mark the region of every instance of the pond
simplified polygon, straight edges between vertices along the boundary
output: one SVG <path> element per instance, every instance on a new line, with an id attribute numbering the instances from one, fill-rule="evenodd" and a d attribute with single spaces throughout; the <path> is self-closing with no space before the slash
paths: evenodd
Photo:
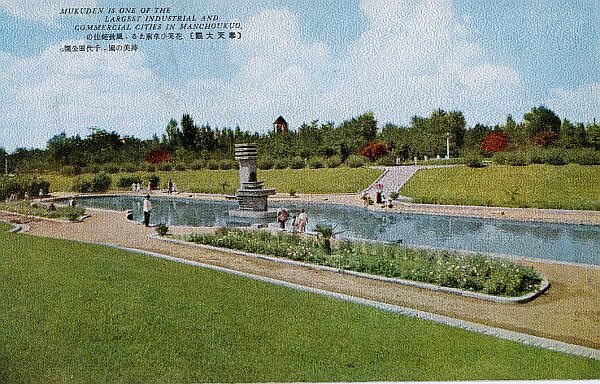
<path id="1" fill-rule="evenodd" d="M 332 225 L 340 238 L 398 242 L 408 246 L 426 246 L 446 249 L 488 252 L 561 261 L 600 265 L 600 226 L 531 222 L 401 213 L 368 211 L 362 208 L 325 204 L 321 205 L 269 204 L 271 208 L 287 207 L 293 216 L 299 213 L 300 208 L 305 208 L 309 217 L 308 230 L 312 230 L 318 223 Z M 226 227 L 239 226 L 249 226 L 253 221 L 228 216 L 228 210 L 237 208 L 237 202 L 214 201 L 179 198 L 153 197 L 152 224 L 164 223 L 168 225 Z M 142 221 L 142 196 L 104 196 L 78 199 L 78 206 L 124 211 L 131 209 L 134 213 L 134 220 Z M 277 224 L 267 222 L 271 227 Z"/>

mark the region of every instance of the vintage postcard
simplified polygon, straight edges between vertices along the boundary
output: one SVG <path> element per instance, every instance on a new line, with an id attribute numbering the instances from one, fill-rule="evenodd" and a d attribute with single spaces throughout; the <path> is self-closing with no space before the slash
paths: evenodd
<path id="1" fill-rule="evenodd" d="M 0 383 L 127 382 L 299 382 L 566 380 L 600 380 L 600 120 L 600 2 L 593 0 L 484 1 L 464 0 L 234 1 L 0 0 Z"/>

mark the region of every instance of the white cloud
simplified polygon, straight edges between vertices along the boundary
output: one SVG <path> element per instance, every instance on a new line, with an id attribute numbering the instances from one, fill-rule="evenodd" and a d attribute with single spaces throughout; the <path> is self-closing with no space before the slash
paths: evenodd
<path id="1" fill-rule="evenodd" d="M 229 44 L 230 58 L 240 70 L 229 78 L 197 78 L 178 88 L 167 85 L 145 63 L 143 53 L 64 54 L 57 51 L 60 44 L 49 47 L 39 58 L 23 59 L 0 54 L 0 68 L 8 68 L 8 73 L 0 73 L 0 95 L 13 97 L 19 103 L 0 106 L 0 111 L 6 120 L 20 121 L 20 127 L 35 127 L 37 138 L 26 131 L 18 132 L 17 143 L 30 137 L 31 145 L 42 145 L 51 135 L 64 130 L 84 133 L 85 127 L 92 125 L 147 137 L 152 133 L 161 131 L 170 117 L 180 117 L 183 112 L 192 112 L 198 123 L 225 126 L 240 125 L 243 129 L 263 131 L 270 129 L 273 118 L 282 113 L 293 127 L 314 119 L 340 121 L 372 109 L 380 122 L 407 122 L 413 114 L 427 115 L 435 108 L 463 110 L 469 121 L 494 122 L 502 121 L 508 113 L 522 112 L 523 108 L 517 103 L 524 88 L 520 75 L 510 67 L 489 62 L 482 48 L 455 14 L 450 0 L 364 0 L 359 4 L 368 22 L 366 29 L 351 45 L 343 57 L 334 59 L 326 45 L 303 39 L 300 19 L 288 10 L 265 10 L 244 21 L 243 39 Z"/>
<path id="2" fill-rule="evenodd" d="M 395 0 L 364 0 L 359 4 L 368 21 L 368 27 L 351 46 L 344 57 L 334 60 L 324 44 L 307 42 L 301 38 L 300 23 L 296 16 L 288 11 L 269 10 L 254 16 L 244 23 L 245 33 L 243 43 L 232 48 L 232 55 L 242 69 L 231 81 L 221 83 L 218 88 L 227 90 L 226 95 L 236 94 L 236 102 L 215 95 L 197 98 L 194 110 L 199 111 L 199 116 L 228 125 L 240 124 L 244 128 L 263 131 L 269 129 L 271 121 L 279 114 L 283 114 L 293 126 L 315 119 L 340 121 L 372 109 L 380 121 L 407 122 L 413 114 L 428 115 L 433 109 L 442 108 L 463 110 L 468 118 L 490 123 L 503 120 L 507 114 L 521 111 L 517 101 L 524 87 L 520 75 L 510 67 L 489 62 L 482 48 L 472 39 L 468 30 L 456 17 L 450 0 L 399 1 Z M 205 82 L 207 91 L 212 86 Z M 195 84 L 203 83 L 196 79 Z"/>
<path id="3" fill-rule="evenodd" d="M 4 129 L 11 129 L 12 141 L 24 146 L 39 146 L 44 144 L 50 136 L 64 130 L 71 134 L 87 134 L 87 128 L 95 126 L 124 133 L 148 136 L 153 132 L 158 131 L 171 115 L 171 111 L 177 108 L 168 96 L 172 90 L 143 65 L 143 52 L 63 53 L 58 49 L 65 44 L 75 44 L 80 42 L 65 41 L 51 46 L 38 57 L 24 59 L 5 54 L 0 57 L 0 67 L 5 69 L 3 74 L 8 81 L 0 83 L 0 96 L 16 102 L 0 104 L 0 113 L 3 117 Z"/>
<path id="4" fill-rule="evenodd" d="M 454 15 L 451 0 L 402 1 L 384 0 L 363 0 L 361 6 L 369 21 L 369 27 L 354 44 L 349 56 L 345 58 L 335 86 L 350 103 L 337 105 L 333 114 L 337 119 L 362 112 L 368 109 L 373 110 L 381 121 L 406 122 L 412 114 L 428 114 L 434 108 L 462 109 L 468 117 L 492 121 L 501 119 L 515 108 L 514 101 L 522 86 L 520 75 L 511 68 L 487 62 L 482 48 L 471 38 L 467 29 Z M 334 96 L 330 95 L 328 105 L 334 105 Z"/>
<path id="5" fill-rule="evenodd" d="M 242 128 L 254 131 L 264 131 L 271 128 L 271 123 L 277 115 L 282 114 L 294 125 L 318 116 L 318 105 L 314 96 L 322 90 L 323 71 L 332 64 L 327 46 L 320 43 L 307 43 L 300 38 L 300 22 L 297 16 L 288 11 L 267 10 L 253 16 L 244 23 L 244 37 L 240 44 L 231 44 L 231 56 L 239 65 L 241 69 L 229 82 L 217 79 L 195 79 L 190 82 L 182 97 L 186 102 L 186 109 L 196 112 L 197 117 L 214 124 L 234 126 L 239 124 Z"/>

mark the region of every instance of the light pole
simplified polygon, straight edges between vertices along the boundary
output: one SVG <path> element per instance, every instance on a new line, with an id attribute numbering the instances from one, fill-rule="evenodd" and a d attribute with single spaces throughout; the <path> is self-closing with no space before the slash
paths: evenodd
<path id="1" fill-rule="evenodd" d="M 446 135 L 446 159 L 449 159 L 450 157 L 450 142 L 449 144 L 450 133 L 447 132 Z"/>
<path id="2" fill-rule="evenodd" d="M 4 166 L 5 170 L 5 175 L 8 175 L 8 154 L 5 154 L 5 160 L 4 158 L 5 162 L 4 161 L 5 168 Z"/>

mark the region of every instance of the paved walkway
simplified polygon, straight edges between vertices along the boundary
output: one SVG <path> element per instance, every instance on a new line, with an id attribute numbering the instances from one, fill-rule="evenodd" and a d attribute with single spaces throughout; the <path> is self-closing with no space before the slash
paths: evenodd
<path id="1" fill-rule="evenodd" d="M 149 238 L 155 230 L 127 221 L 123 213 L 97 210 L 89 210 L 92 216 L 81 223 L 69 223 L 41 220 L 28 220 L 32 234 L 44 236 L 112 244 L 169 255 L 316 288 L 425 311 L 464 320 L 594 348 L 600 349 L 600 268 L 560 265 L 535 262 L 523 262 L 534 267 L 549 279 L 552 285 L 546 293 L 530 303 L 515 305 L 497 304 L 440 292 L 434 292 L 422 289 L 335 273 L 240 256 L 225 252 L 211 251 L 192 246 L 175 244 Z M 182 227 L 171 230 L 176 233 L 196 232 L 202 230 Z M 10 219 L 10 215 L 0 214 L 0 218 Z M 12 216 L 18 221 L 24 219 Z"/>

